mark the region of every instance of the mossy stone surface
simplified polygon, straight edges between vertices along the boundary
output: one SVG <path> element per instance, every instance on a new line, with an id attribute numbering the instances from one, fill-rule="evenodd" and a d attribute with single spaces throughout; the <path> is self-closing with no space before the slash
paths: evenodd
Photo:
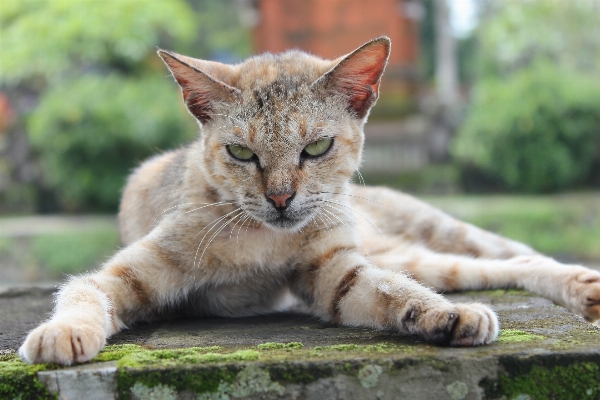
<path id="1" fill-rule="evenodd" d="M 472 348 L 446 348 L 429 345 L 413 337 L 389 331 L 334 326 L 304 315 L 284 314 L 235 319 L 219 318 L 174 319 L 138 326 L 111 337 L 108 345 L 87 367 L 106 361 L 116 362 L 115 380 L 119 398 L 131 398 L 135 394 L 153 396 L 163 393 L 191 393 L 207 399 L 246 393 L 265 398 L 283 398 L 297 392 L 308 398 L 328 396 L 363 396 L 367 398 L 390 398 L 392 392 L 419 398 L 417 389 L 427 390 L 440 398 L 489 399 L 511 399 L 523 395 L 532 399 L 561 398 L 577 394 L 581 398 L 599 398 L 600 335 L 600 330 L 547 300 L 522 291 L 496 291 L 468 292 L 447 295 L 455 302 L 479 301 L 491 305 L 498 313 L 503 328 L 499 340 L 491 345 Z M 55 365 L 28 366 L 18 359 L 14 352 L 29 330 L 46 317 L 51 301 L 51 291 L 19 291 L 0 295 L 0 306 L 4 314 L 1 318 L 8 323 L 6 333 L 0 336 L 0 398 L 19 398 L 16 393 L 23 393 L 24 398 L 55 398 L 36 378 L 37 371 L 63 368 Z"/>

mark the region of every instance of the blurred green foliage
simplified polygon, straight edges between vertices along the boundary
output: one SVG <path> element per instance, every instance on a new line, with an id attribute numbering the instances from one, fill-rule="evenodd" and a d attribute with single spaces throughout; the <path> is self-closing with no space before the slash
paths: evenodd
<path id="1" fill-rule="evenodd" d="M 3 277 L 9 282 L 42 281 L 52 281 L 64 279 L 67 274 L 83 273 L 97 267 L 115 253 L 120 243 L 119 234 L 117 228 L 103 227 L 95 227 L 75 233 L 66 233 L 38 234 L 30 236 L 10 237 L 0 237 L 0 261 L 3 266 Z"/>
<path id="2" fill-rule="evenodd" d="M 134 79 L 113 74 L 108 76 L 93 76 L 67 82 L 43 95 L 35 113 L 29 118 L 28 131 L 32 145 L 41 150 L 41 161 L 48 185 L 59 189 L 61 204 L 67 210 L 91 209 L 96 210 L 114 210 L 118 203 L 118 195 L 131 168 L 150 155 L 172 147 L 192 137 L 196 132 L 192 119 L 186 115 L 173 83 L 158 74 L 154 74 Z"/>
<path id="3" fill-rule="evenodd" d="M 248 55 L 250 47 L 247 29 L 240 25 L 234 0 L 174 0 L 164 1 L 146 0 L 126 1 L 22 0 L 4 2 L 0 8 L 0 34 L 2 50 L 0 54 L 0 85 L 34 94 L 35 103 L 24 116 L 30 141 L 37 153 L 45 187 L 54 191 L 62 211 L 114 211 L 126 176 L 134 166 L 149 156 L 187 141 L 197 134 L 198 128 L 183 106 L 178 89 L 155 52 L 157 46 L 203 58 L 221 54 L 233 58 Z"/>
<path id="4" fill-rule="evenodd" d="M 508 188 L 525 192 L 540 192 L 562 189 L 587 181 L 590 177 L 600 138 L 600 80 L 593 76 L 582 74 L 569 69 L 544 62 L 538 62 L 504 79 L 486 79 L 478 82 L 468 116 L 453 146 L 453 155 L 464 164 L 470 164 L 501 180 Z"/>
<path id="5" fill-rule="evenodd" d="M 120 242 L 119 235 L 116 230 L 101 230 L 93 232 L 73 234 L 43 235 L 32 237 L 31 242 L 31 249 L 37 263 L 50 273 L 58 277 L 64 274 L 82 273 L 97 266 L 113 254 Z"/>
<path id="6" fill-rule="evenodd" d="M 498 1 L 488 1 L 481 24 L 476 34 L 478 42 L 478 74 L 467 116 L 452 146 L 452 153 L 463 168 L 463 180 L 473 180 L 472 176 L 491 178 L 501 187 L 524 192 L 554 191 L 592 182 L 594 174 L 600 173 L 600 80 L 600 5 L 589 2 L 568 2 L 553 0 L 532 0 L 519 3 L 518 7 Z"/>

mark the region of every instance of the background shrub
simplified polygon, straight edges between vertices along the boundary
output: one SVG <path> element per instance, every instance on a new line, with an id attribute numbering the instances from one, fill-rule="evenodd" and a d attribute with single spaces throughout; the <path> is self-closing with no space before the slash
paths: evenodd
<path id="1" fill-rule="evenodd" d="M 174 82 L 163 74 L 157 73 L 146 77 L 136 78 L 115 75 L 74 80 L 44 94 L 36 111 L 29 119 L 28 130 L 33 147 L 39 152 L 40 161 L 47 184 L 54 189 L 62 208 L 71 211 L 89 210 L 100 211 L 110 211 L 117 208 L 120 191 L 130 170 L 150 155 L 159 153 L 161 149 L 169 149 L 197 134 L 198 128 L 185 110 Z"/>
<path id="2" fill-rule="evenodd" d="M 509 189 L 527 192 L 542 192 L 567 188 L 590 180 L 600 141 L 600 81 L 594 76 L 557 66 L 545 61 L 539 61 L 505 78 L 489 78 L 480 80 L 474 90 L 474 96 L 465 121 L 453 144 L 452 153 L 465 170 L 477 169 L 484 175 L 497 179 Z"/>

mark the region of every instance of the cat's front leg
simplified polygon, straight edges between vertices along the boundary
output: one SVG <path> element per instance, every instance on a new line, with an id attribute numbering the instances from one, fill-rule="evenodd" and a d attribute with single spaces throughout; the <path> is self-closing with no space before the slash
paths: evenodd
<path id="1" fill-rule="evenodd" d="M 77 362 L 84 362 L 90 360 L 104 347 L 107 337 L 119 330 L 116 320 L 111 321 L 111 315 L 114 309 L 109 296 L 95 284 L 92 276 L 73 278 L 61 288 L 56 297 L 56 303 L 55 310 L 51 319 L 30 332 L 19 351 L 19 355 L 25 360 L 31 363 L 42 363 L 49 362 L 68 365 Z"/>
<path id="2" fill-rule="evenodd" d="M 404 274 L 382 269 L 372 265 L 351 245 L 329 243 L 328 248 L 312 252 L 318 256 L 310 258 L 305 267 L 299 267 L 292 283 L 292 289 L 307 302 L 315 314 L 324 319 L 351 326 L 368 326 L 383 329 L 393 329 L 417 335 L 429 342 L 442 345 L 472 346 L 490 343 L 496 339 L 499 328 L 497 316 L 489 307 L 481 304 L 452 304 L 442 296 L 419 284 Z"/>
<path id="3" fill-rule="evenodd" d="M 19 351 L 20 357 L 31 363 L 39 363 L 50 362 L 68 365 L 87 361 L 95 357 L 104 346 L 108 337 L 130 324 L 150 317 L 162 306 L 175 300 L 174 294 L 182 295 L 186 290 L 185 276 L 176 265 L 177 255 L 160 246 L 160 241 L 141 239 L 118 253 L 97 272 L 92 274 L 72 278 L 57 292 L 55 309 L 51 318 L 29 333 Z"/>
<path id="4" fill-rule="evenodd" d="M 561 264 L 548 257 L 537 255 L 518 256 L 506 260 L 478 259 L 457 255 L 435 253 L 423 248 L 415 248 L 411 251 L 395 252 L 374 256 L 373 260 L 385 269 L 395 271 L 405 271 L 420 282 L 439 291 L 478 290 L 505 288 L 521 288 L 543 296 L 579 315 L 588 321 L 600 326 L 600 272 L 580 266 Z"/>

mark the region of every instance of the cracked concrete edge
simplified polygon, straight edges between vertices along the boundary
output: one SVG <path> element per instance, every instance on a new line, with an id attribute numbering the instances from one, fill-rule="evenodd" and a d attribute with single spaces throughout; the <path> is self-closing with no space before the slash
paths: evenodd
<path id="1" fill-rule="evenodd" d="M 235 380 L 228 382 L 215 382 L 216 391 L 198 394 L 186 389 L 179 390 L 165 382 L 145 383 L 144 377 L 151 373 L 168 372 L 174 368 L 158 369 L 148 368 L 129 370 L 135 384 L 128 389 L 129 398 L 141 400 L 160 400 L 193 399 L 201 400 L 243 398 L 282 399 L 368 399 L 386 400 L 395 398 L 469 400 L 487 398 L 484 382 L 498 381 L 500 374 L 506 374 L 505 361 L 495 356 L 476 359 L 444 358 L 413 360 L 398 360 L 393 358 L 307 362 L 273 363 L 256 362 L 226 363 L 180 367 L 181 373 L 229 369 L 234 372 Z M 60 370 L 38 372 L 38 380 L 60 399 L 72 399 L 83 398 L 89 400 L 118 398 L 118 363 L 113 361 L 72 367 Z M 547 360 L 548 366 L 574 364 L 578 358 L 578 354 L 566 353 L 562 355 L 555 354 Z M 280 379 L 286 372 L 302 376 L 311 375 L 316 367 L 329 372 L 303 382 L 295 382 L 288 379 Z M 512 356 L 514 363 L 526 360 L 539 363 L 536 357 L 516 354 Z M 594 357 L 597 365 L 600 357 Z M 589 359 L 589 354 L 582 358 Z"/>
<path id="2" fill-rule="evenodd" d="M 84 398 L 88 400 L 116 399 L 117 385 L 116 377 L 117 371 L 117 361 L 90 364 L 72 367 L 60 370 L 46 371 L 41 371 L 37 373 L 38 380 L 45 385 L 49 392 L 57 395 L 59 399 L 75 399 Z"/>

